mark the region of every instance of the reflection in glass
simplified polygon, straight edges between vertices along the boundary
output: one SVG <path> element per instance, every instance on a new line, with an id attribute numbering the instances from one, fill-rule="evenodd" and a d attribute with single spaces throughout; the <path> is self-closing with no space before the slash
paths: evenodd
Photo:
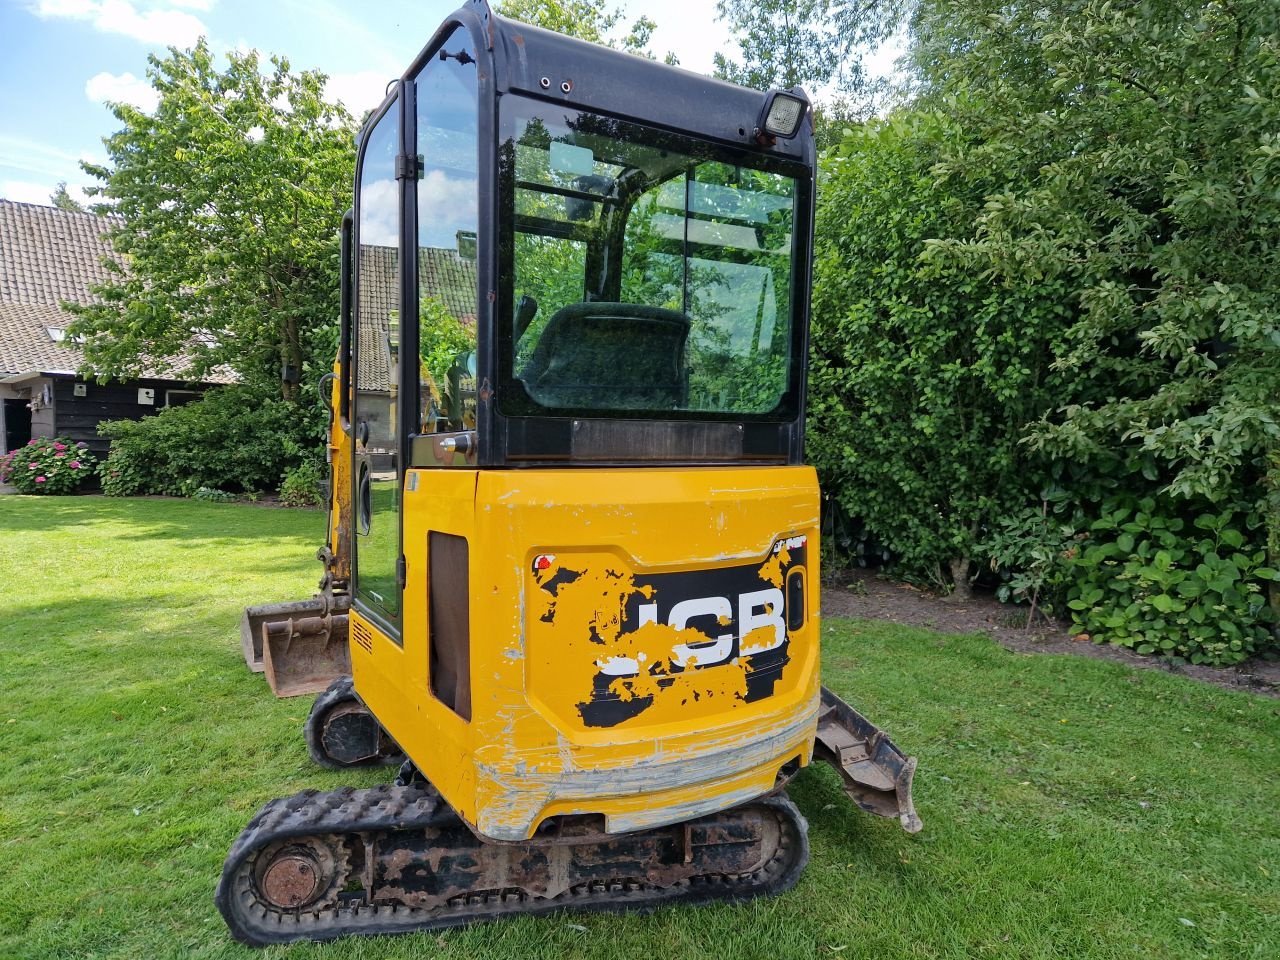
<path id="1" fill-rule="evenodd" d="M 698 141 L 588 114 L 514 99 L 504 102 L 509 139 L 502 146 L 505 198 L 516 224 L 512 244 L 513 292 L 508 375 L 520 383 L 531 401 L 547 410 L 614 411 L 670 416 L 683 412 L 764 416 L 778 409 L 795 377 L 792 292 L 793 240 L 798 183 L 765 157 L 733 157 Z"/>
<path id="2" fill-rule="evenodd" d="M 397 112 L 394 105 L 369 133 L 359 180 L 357 296 L 354 421 L 356 426 L 357 509 L 369 519 L 357 527 L 356 550 L 356 596 L 391 621 L 399 617 L 399 595 L 396 566 L 399 553 L 399 495 L 396 418 L 400 332 L 398 243 L 399 217 L 398 188 L 393 174 L 398 135 Z"/>
<path id="3" fill-rule="evenodd" d="M 448 58 L 430 60 L 416 81 L 418 151 L 425 167 L 418 183 L 418 260 L 420 375 L 420 433 L 475 428 L 475 374 L 478 208 L 478 119 L 476 63 L 469 57 L 456 56 L 470 41 L 461 30 L 444 43 Z"/>

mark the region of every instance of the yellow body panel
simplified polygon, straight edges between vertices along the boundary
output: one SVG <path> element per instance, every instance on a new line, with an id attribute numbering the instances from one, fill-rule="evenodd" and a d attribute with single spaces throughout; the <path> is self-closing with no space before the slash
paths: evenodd
<path id="1" fill-rule="evenodd" d="M 810 762 L 819 698 L 818 487 L 810 467 L 554 470 L 411 470 L 404 495 L 404 551 L 407 567 L 402 648 L 353 610 L 352 662 L 357 691 L 408 755 L 458 812 L 487 837 L 525 840 L 549 815 L 602 813 L 609 831 L 620 832 L 680 821 L 752 799 L 773 790 L 783 764 Z M 471 719 L 465 721 L 431 694 L 428 643 L 428 531 L 464 536 L 469 545 Z"/>

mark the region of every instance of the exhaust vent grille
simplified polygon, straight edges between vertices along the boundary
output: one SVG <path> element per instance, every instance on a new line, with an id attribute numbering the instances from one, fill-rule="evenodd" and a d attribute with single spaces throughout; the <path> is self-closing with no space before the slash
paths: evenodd
<path id="1" fill-rule="evenodd" d="M 352 636 L 357 644 L 367 652 L 372 654 L 372 636 L 367 626 L 362 622 L 353 618 L 350 627 Z"/>

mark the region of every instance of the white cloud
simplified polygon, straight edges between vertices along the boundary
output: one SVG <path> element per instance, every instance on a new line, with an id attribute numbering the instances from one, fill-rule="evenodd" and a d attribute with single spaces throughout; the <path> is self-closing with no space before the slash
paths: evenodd
<path id="1" fill-rule="evenodd" d="M 38 0 L 35 11 L 40 17 L 70 19 L 89 22 L 101 32 L 121 34 L 154 46 L 173 46 L 184 48 L 193 46 L 199 37 L 208 33 L 204 23 L 194 15 L 172 7 L 183 6 L 195 9 L 209 9 L 204 0 L 169 0 L 170 7 L 155 7 L 144 10 L 137 9 L 130 0 Z"/>
<path id="2" fill-rule="evenodd" d="M 431 247 L 452 248 L 456 246 L 456 233 L 460 230 L 475 231 L 478 215 L 477 181 L 473 178 L 453 177 L 439 169 L 430 169 L 418 184 L 418 198 L 420 243 Z"/>
<path id="3" fill-rule="evenodd" d="M 48 144 L 20 137 L 0 135 L 0 168 L 4 179 L 0 179 L 0 197 L 17 201 L 48 205 L 59 181 L 67 182 L 70 196 L 80 202 L 87 202 L 83 188 L 97 182 L 80 168 L 79 160 L 102 163 L 102 159 L 84 151 L 80 156 Z M 91 202 L 101 202 L 96 198 Z"/>
<path id="4" fill-rule="evenodd" d="M 341 37 L 344 46 L 362 63 L 374 63 L 394 69 L 397 77 L 403 64 L 398 63 L 400 56 L 389 57 L 387 51 L 391 23 L 400 20 L 402 14 L 389 10 L 379 11 L 376 18 L 367 12 L 377 6 L 370 3 L 364 11 L 348 0 L 342 0 L 336 3 L 329 0 L 275 0 L 278 4 L 287 8 L 292 16 L 305 22 L 310 30 L 327 36 Z M 459 5 L 451 0 L 428 0 L 427 4 L 419 1 L 417 6 L 438 9 L 438 13 L 425 15 L 428 21 L 416 25 L 424 31 L 404 56 L 410 56 L 417 51 L 430 35 L 442 15 L 455 9 Z M 402 3 L 394 6 L 415 6 Z M 395 22 L 395 27 L 399 29 L 401 23 Z"/>
<path id="5" fill-rule="evenodd" d="M 456 247 L 458 230 L 475 231 L 478 214 L 477 186 L 474 178 L 454 177 L 438 169 L 431 169 L 418 184 L 420 245 L 450 249 Z M 364 183 L 361 190 L 360 241 L 361 245 L 395 247 L 399 237 L 399 186 L 395 180 L 388 178 Z"/>
<path id="6" fill-rule="evenodd" d="M 325 100 L 342 103 L 358 121 L 366 110 L 375 109 L 385 99 L 387 83 L 395 77 L 376 71 L 364 71 L 351 73 L 334 73 L 328 79 L 325 89 Z"/>
<path id="7" fill-rule="evenodd" d="M 385 179 L 366 183 L 362 187 L 361 219 L 358 226 L 361 246 L 374 246 L 397 247 L 399 231 L 399 189 L 395 180 Z"/>
<path id="8" fill-rule="evenodd" d="M 131 73 L 116 75 L 106 72 L 100 72 L 88 80 L 85 86 L 85 93 L 89 100 L 95 102 L 122 102 L 148 113 L 153 112 L 159 104 L 159 93 L 144 79 L 139 79 Z"/>
<path id="9" fill-rule="evenodd" d="M 28 181 L 6 180 L 0 182 L 0 198 L 17 202 L 50 205 L 50 197 L 56 187 L 51 187 L 45 184 Z"/>
<path id="10" fill-rule="evenodd" d="M 43 17 L 57 17 L 86 18 L 92 16 L 94 9 L 97 5 L 93 0 L 40 0 L 36 8 L 37 14 Z"/>
<path id="11" fill-rule="evenodd" d="M 174 6 L 178 7 L 206 12 L 210 10 L 214 4 L 214 0 L 171 0 Z"/>

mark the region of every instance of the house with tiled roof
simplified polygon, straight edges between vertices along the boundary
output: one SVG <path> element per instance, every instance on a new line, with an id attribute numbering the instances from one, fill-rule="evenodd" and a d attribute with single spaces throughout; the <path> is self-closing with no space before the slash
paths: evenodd
<path id="1" fill-rule="evenodd" d="M 164 407 L 186 402 L 207 389 L 208 383 L 190 383 L 156 373 L 142 378 L 101 384 L 78 374 L 84 362 L 78 346 L 65 335 L 73 316 L 63 308 L 65 303 L 88 304 L 99 302 L 91 287 L 109 280 L 102 259 L 112 253 L 108 233 L 117 224 L 115 218 L 0 199 L 0 436 L 5 451 L 24 445 L 31 437 L 60 436 L 86 442 L 97 453 L 104 454 L 108 443 L 97 434 L 97 424 L 102 420 L 139 419 Z"/>

